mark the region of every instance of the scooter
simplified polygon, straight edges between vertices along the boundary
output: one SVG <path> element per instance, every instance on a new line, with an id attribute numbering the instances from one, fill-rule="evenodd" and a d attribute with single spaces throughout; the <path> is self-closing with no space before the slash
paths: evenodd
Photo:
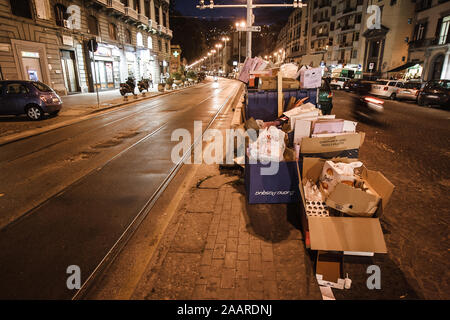
<path id="1" fill-rule="evenodd" d="M 150 83 L 149 79 L 141 78 L 143 79 L 138 82 L 138 89 L 141 94 L 142 92 L 142 91 L 146 90 L 147 92 L 149 91 Z"/>
<path id="2" fill-rule="evenodd" d="M 383 108 L 384 101 L 378 98 L 371 96 L 364 95 L 360 97 L 354 104 L 353 113 L 357 116 L 361 116 L 375 121 L 379 120 L 380 114 L 384 113 L 384 106 Z"/>
<path id="3" fill-rule="evenodd" d="M 136 88 L 135 79 L 132 77 L 128 77 L 127 81 L 124 83 L 120 83 L 120 92 L 122 96 L 124 96 L 128 93 L 133 93 L 131 94 L 135 95 L 135 86 Z"/>

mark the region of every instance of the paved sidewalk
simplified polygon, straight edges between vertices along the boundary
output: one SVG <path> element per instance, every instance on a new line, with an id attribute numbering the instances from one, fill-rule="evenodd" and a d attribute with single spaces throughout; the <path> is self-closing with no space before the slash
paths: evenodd
<path id="1" fill-rule="evenodd" d="M 130 299 L 322 299 L 314 274 L 310 258 L 305 249 L 300 230 L 299 212 L 293 207 L 285 205 L 247 205 L 241 170 L 220 169 L 218 165 L 210 165 L 202 164 L 197 166 L 197 171 L 191 183 L 189 191 L 185 193 L 156 250 L 141 277 Z M 217 119 L 222 131 L 230 125 L 233 113 L 229 112 Z M 142 258 L 136 257 L 132 260 L 137 261 Z"/>

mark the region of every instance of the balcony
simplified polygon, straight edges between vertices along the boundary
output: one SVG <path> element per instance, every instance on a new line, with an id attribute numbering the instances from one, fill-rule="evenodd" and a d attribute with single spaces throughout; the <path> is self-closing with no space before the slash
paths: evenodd
<path id="1" fill-rule="evenodd" d="M 317 34 L 316 38 L 327 37 L 329 36 L 329 33 L 327 32 L 323 32 L 321 33 L 317 33 Z"/>
<path id="2" fill-rule="evenodd" d="M 125 8 L 124 4 L 119 1 L 121 0 L 107 0 L 107 8 L 111 10 L 113 12 L 111 13 L 120 14 L 124 14 L 125 12 Z"/>
<path id="3" fill-rule="evenodd" d="M 94 3 L 96 3 L 106 6 L 108 6 L 108 0 L 93 0 Z"/>
<path id="4" fill-rule="evenodd" d="M 139 13 L 138 15 L 138 19 L 141 24 L 146 27 L 148 27 L 148 23 L 149 21 L 148 17 L 147 17 L 143 14 Z"/>
<path id="5" fill-rule="evenodd" d="M 138 13 L 133 9 L 129 7 L 125 7 L 125 17 L 130 20 L 138 21 Z"/>
<path id="6" fill-rule="evenodd" d="M 435 45 L 439 44 L 438 43 L 438 39 L 436 38 L 425 38 L 427 39 L 423 39 L 412 41 L 408 43 L 409 47 L 409 49 L 415 49 L 427 47 Z"/>
<path id="7" fill-rule="evenodd" d="M 170 39 L 173 38 L 173 31 L 167 28 L 167 35 Z"/>
<path id="8" fill-rule="evenodd" d="M 157 28 L 157 23 L 154 21 L 150 19 L 149 18 L 148 23 L 149 30 L 154 31 L 156 32 Z"/>

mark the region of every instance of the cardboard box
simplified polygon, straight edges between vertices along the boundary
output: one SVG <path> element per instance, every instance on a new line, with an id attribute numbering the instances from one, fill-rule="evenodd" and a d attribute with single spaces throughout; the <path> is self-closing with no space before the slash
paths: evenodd
<path id="1" fill-rule="evenodd" d="M 301 88 L 317 88 L 321 87 L 322 75 L 322 68 L 318 67 L 318 68 L 301 69 L 299 73 L 300 73 L 300 80 Z"/>
<path id="2" fill-rule="evenodd" d="M 259 84 L 258 88 L 261 90 L 276 90 L 277 88 L 277 77 L 271 77 L 261 76 L 259 79 Z M 300 82 L 296 80 L 293 79 L 283 78 L 282 87 L 284 90 L 289 89 L 299 89 L 300 87 Z"/>
<path id="3" fill-rule="evenodd" d="M 302 139 L 300 152 L 302 157 L 318 157 L 328 159 L 336 157 L 357 158 L 360 146 L 364 143 L 365 133 L 352 133 L 350 134 L 335 135 L 328 137 L 306 137 Z"/>
<path id="4" fill-rule="evenodd" d="M 297 172 L 297 161 L 284 161 L 278 162 L 279 166 L 278 172 L 274 175 L 261 175 L 261 169 L 270 166 L 270 164 L 265 165 L 258 161 L 257 163 L 253 164 L 249 163 L 248 157 L 246 157 L 245 168 L 245 183 L 247 199 L 249 204 L 276 203 L 297 203 L 301 200 L 299 189 L 299 182 Z"/>
<path id="5" fill-rule="evenodd" d="M 344 289 L 345 280 L 344 279 L 343 260 L 343 256 L 341 253 L 333 252 L 322 251 L 318 251 L 316 261 L 316 277 L 318 284 L 322 286 L 326 286 L 338 289 Z"/>
<path id="6" fill-rule="evenodd" d="M 366 169 L 367 177 L 379 192 L 381 198 L 381 202 L 373 217 L 307 217 L 304 208 L 306 205 L 306 201 L 303 188 L 303 184 L 310 179 L 317 183 L 322 170 L 325 160 L 316 158 L 304 158 L 301 177 L 302 183 L 299 187 L 299 189 L 303 204 L 302 217 L 302 229 L 305 239 L 306 246 L 312 250 L 333 251 L 345 252 L 346 254 L 371 255 L 374 253 L 387 253 L 386 245 L 384 239 L 379 219 L 392 194 L 394 187 L 386 178 L 380 176 L 377 172 Z M 331 160 L 345 162 L 358 161 L 355 159 L 350 159 L 340 158 Z M 300 175 L 300 168 L 298 172 Z"/>
<path id="7" fill-rule="evenodd" d="M 364 191 L 347 185 L 342 183 L 337 184 L 334 190 L 330 194 L 326 200 L 327 206 L 353 216 L 373 217 L 371 216 L 381 217 L 384 209 L 389 201 L 395 186 L 387 179 L 384 176 L 381 172 L 370 170 L 363 166 L 361 174 L 362 179 L 376 192 L 375 196 Z M 317 183 L 326 160 L 317 158 L 303 158 L 303 168 L 302 179 L 305 184 L 309 179 Z M 330 159 L 336 162 L 344 162 L 348 163 L 356 161 L 356 159 Z"/>

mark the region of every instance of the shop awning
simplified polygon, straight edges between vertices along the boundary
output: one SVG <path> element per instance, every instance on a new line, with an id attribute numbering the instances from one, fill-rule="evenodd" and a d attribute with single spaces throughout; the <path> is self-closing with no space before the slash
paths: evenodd
<path id="1" fill-rule="evenodd" d="M 313 55 L 306 55 L 302 56 L 301 60 L 300 65 L 305 65 L 315 67 L 319 67 L 323 58 L 323 54 L 317 54 Z"/>
<path id="2" fill-rule="evenodd" d="M 417 65 L 415 64 L 420 64 L 424 62 L 409 62 L 405 64 L 395 68 L 388 71 L 386 72 L 397 72 L 411 67 Z"/>

